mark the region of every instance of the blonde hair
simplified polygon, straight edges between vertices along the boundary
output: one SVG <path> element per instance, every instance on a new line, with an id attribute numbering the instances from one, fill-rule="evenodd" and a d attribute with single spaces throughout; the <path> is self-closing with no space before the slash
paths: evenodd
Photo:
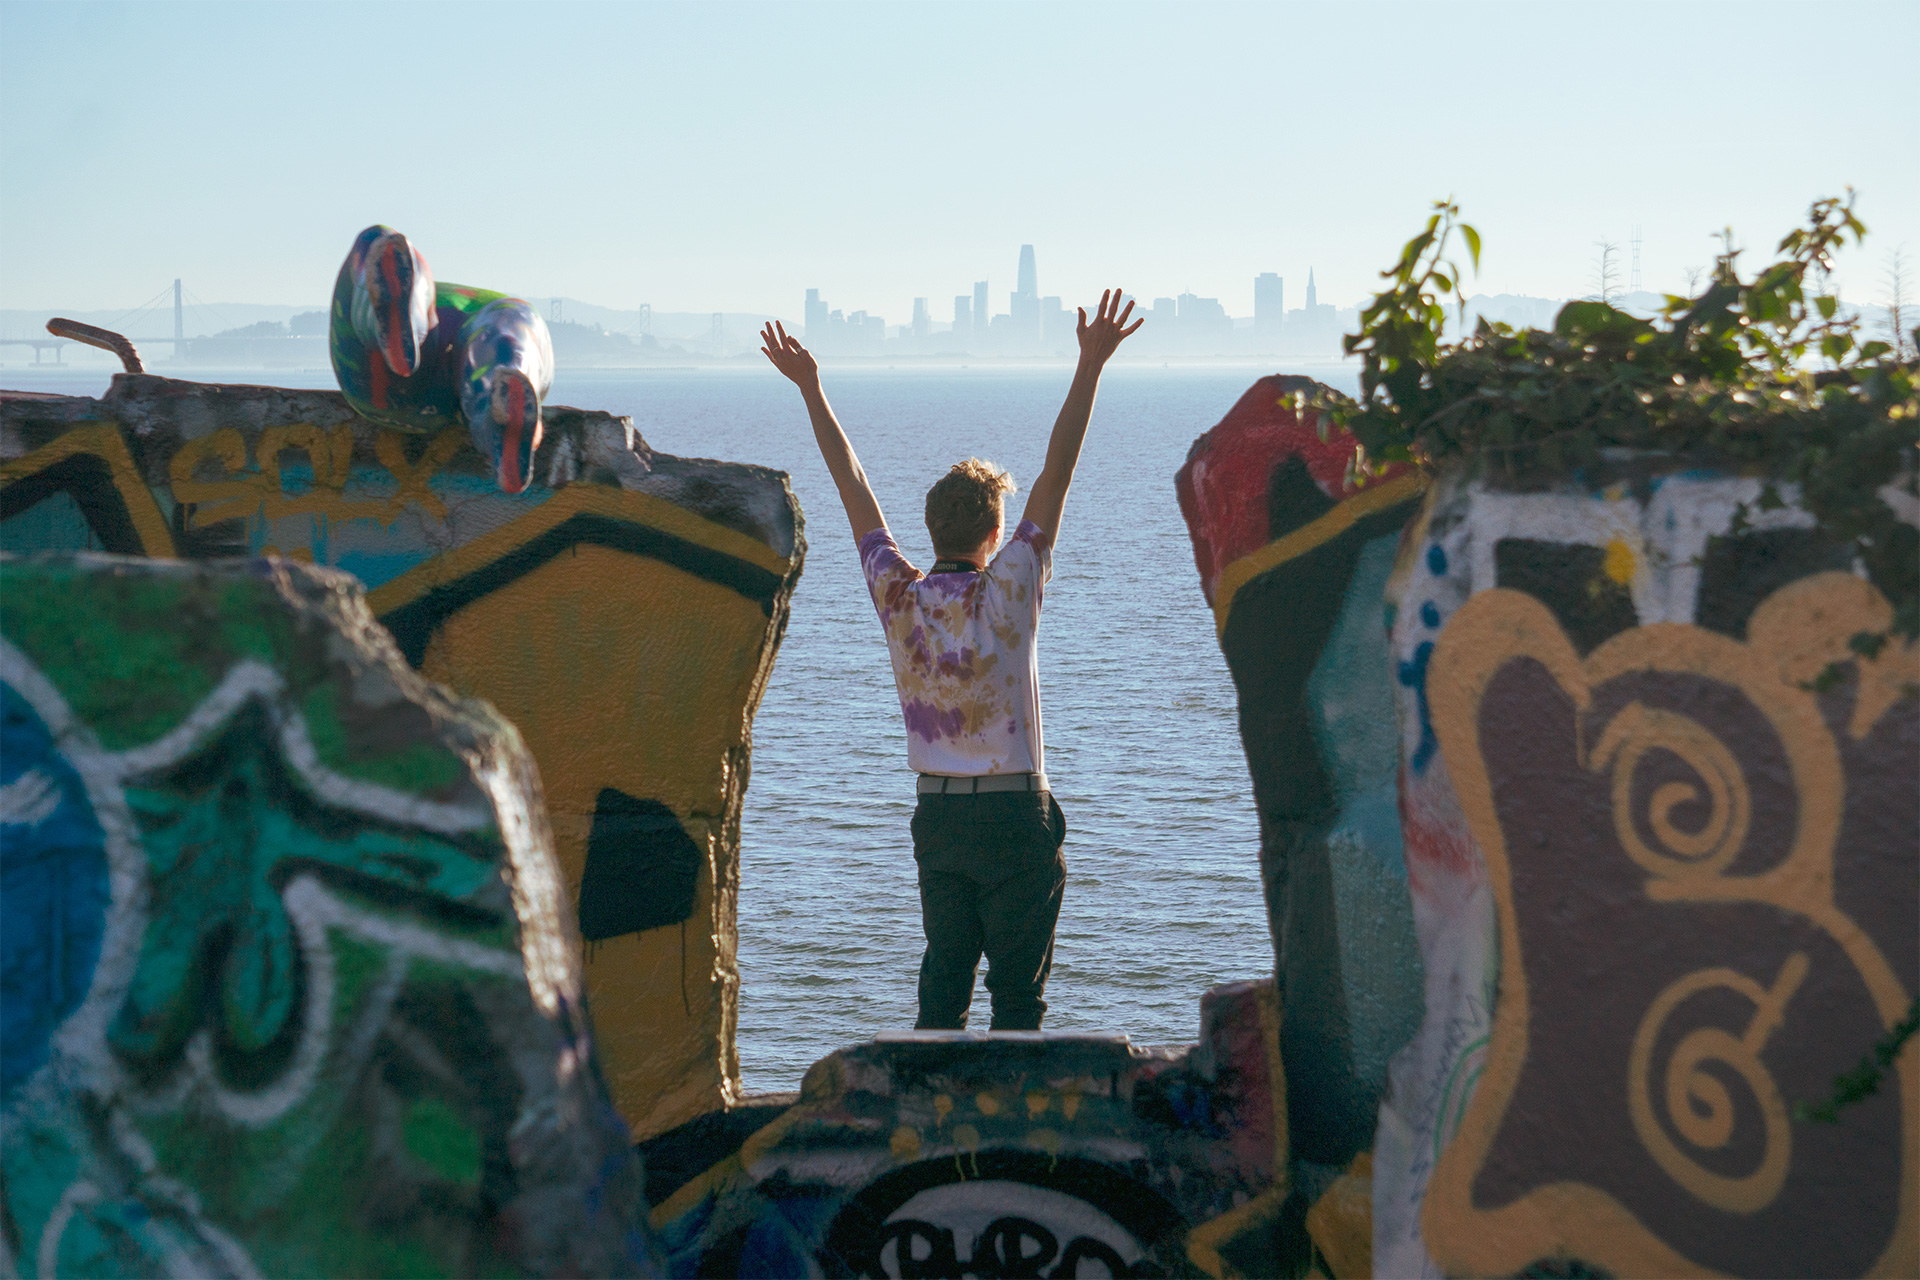
<path id="1" fill-rule="evenodd" d="M 1003 522 L 1003 499 L 1017 488 L 1010 474 L 990 462 L 976 457 L 957 463 L 928 490 L 924 516 L 937 555 L 971 552 L 985 542 Z"/>

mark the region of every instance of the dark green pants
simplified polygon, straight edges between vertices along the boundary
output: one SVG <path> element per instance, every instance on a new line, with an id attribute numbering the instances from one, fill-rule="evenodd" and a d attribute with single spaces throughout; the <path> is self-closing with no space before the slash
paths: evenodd
<path id="1" fill-rule="evenodd" d="M 1051 966 L 1054 933 L 1064 889 L 1064 817 L 1050 793 L 995 792 L 976 795 L 922 795 L 911 822 L 927 946 L 920 966 L 918 1029 L 960 1029 L 966 1026 L 978 964 L 985 954 L 994 1030 L 1038 1030 L 1047 1006 L 1042 997 Z"/>

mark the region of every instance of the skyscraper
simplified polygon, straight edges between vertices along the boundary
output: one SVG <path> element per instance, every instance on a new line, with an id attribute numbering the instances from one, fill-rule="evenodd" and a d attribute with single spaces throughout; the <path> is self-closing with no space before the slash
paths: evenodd
<path id="1" fill-rule="evenodd" d="M 1257 276 L 1254 284 L 1255 330 L 1270 335 L 1277 334 L 1281 328 L 1284 309 L 1284 279 L 1276 273 L 1268 272 Z"/>
<path id="2" fill-rule="evenodd" d="M 984 350 L 990 322 L 988 295 L 988 281 L 983 280 L 974 283 L 972 310 L 974 335 L 979 350 Z"/>
<path id="3" fill-rule="evenodd" d="M 1067 312 L 1059 296 L 1050 296 L 1040 300 L 1041 330 L 1042 346 L 1051 353 L 1067 353 L 1075 344 L 1075 327 L 1077 320 L 1077 312 Z"/>
<path id="4" fill-rule="evenodd" d="M 1020 349 L 1031 350 L 1040 347 L 1042 336 L 1040 299 L 1037 290 L 1037 274 L 1034 247 L 1029 244 L 1021 247 L 1017 277 L 1018 286 L 1010 298 L 1010 313 L 1012 317 L 1014 341 Z"/>
<path id="5" fill-rule="evenodd" d="M 821 299 L 819 289 L 807 289 L 804 314 L 805 332 L 805 339 L 808 343 L 816 345 L 822 344 L 827 337 L 828 327 L 828 305 Z"/>
<path id="6" fill-rule="evenodd" d="M 971 314 L 971 298 L 967 295 L 955 295 L 954 302 L 952 332 L 957 340 L 963 344 L 971 339 L 973 324 Z"/>
<path id="7" fill-rule="evenodd" d="M 1153 347 L 1164 350 L 1171 350 L 1177 343 L 1177 317 L 1176 302 L 1174 298 L 1161 297 L 1153 300 L 1151 311 L 1152 324 L 1150 328 Z"/>
<path id="8" fill-rule="evenodd" d="M 1218 354 L 1226 350 L 1231 338 L 1232 322 L 1217 299 L 1199 297 L 1189 292 L 1177 297 L 1180 343 L 1182 348 L 1200 354 Z"/>
<path id="9" fill-rule="evenodd" d="M 1312 269 L 1310 267 L 1309 282 L 1307 286 L 1305 306 L 1308 313 L 1312 314 L 1317 304 L 1317 293 Z"/>
<path id="10" fill-rule="evenodd" d="M 913 316 L 911 330 L 916 340 L 925 341 L 931 334 L 931 321 L 927 297 L 916 297 L 914 301 Z"/>

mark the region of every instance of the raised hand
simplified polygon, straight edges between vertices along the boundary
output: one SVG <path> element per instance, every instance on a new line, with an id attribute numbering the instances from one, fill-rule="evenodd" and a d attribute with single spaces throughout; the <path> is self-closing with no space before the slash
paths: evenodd
<path id="1" fill-rule="evenodd" d="M 1094 319 L 1090 324 L 1084 307 L 1078 309 L 1077 333 L 1083 363 L 1090 362 L 1097 366 L 1104 365 L 1124 339 L 1139 329 L 1145 318 L 1134 321 L 1130 326 L 1126 323 L 1133 310 L 1134 303 L 1128 300 L 1121 310 L 1122 291 L 1116 288 L 1104 291 Z"/>
<path id="2" fill-rule="evenodd" d="M 796 384 L 803 391 L 819 387 L 818 362 L 798 341 L 787 335 L 777 320 L 764 327 L 760 335 L 763 341 L 763 352 L 778 371 Z"/>

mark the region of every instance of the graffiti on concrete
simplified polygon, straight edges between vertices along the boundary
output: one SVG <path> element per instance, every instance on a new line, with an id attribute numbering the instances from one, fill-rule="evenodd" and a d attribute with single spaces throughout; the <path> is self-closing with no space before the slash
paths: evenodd
<path id="1" fill-rule="evenodd" d="M 123 374 L 101 400 L 0 394 L 0 546 L 8 550 L 85 549 L 192 557 L 276 554 L 351 571 L 369 587 L 368 603 L 413 666 L 464 694 L 487 698 L 518 727 L 542 771 L 560 865 L 589 943 L 586 976 L 602 1054 L 619 1107 L 639 1135 L 655 1133 L 737 1099 L 735 924 L 739 814 L 748 772 L 751 719 L 770 671 L 805 548 L 797 509 L 783 476 L 758 468 L 654 454 L 625 419 L 549 405 L 531 486 L 507 495 L 457 425 L 434 436 L 390 430 L 356 417 L 338 393 L 196 384 Z"/>
<path id="2" fill-rule="evenodd" d="M 822 1252 L 843 1261 L 853 1274 L 892 1277 L 960 1277 L 964 1275 L 1128 1276 L 1164 1274 L 1142 1242 L 1180 1235 L 1181 1222 L 1162 1199 L 1103 1164 L 1075 1157 L 1060 1158 L 1025 1152 L 990 1151 L 959 1163 L 941 1158 L 906 1166 L 868 1186 L 836 1215 Z"/>
<path id="3" fill-rule="evenodd" d="M 281 562 L 211 568 L 94 556 L 0 562 L 0 700 L 5 701 L 0 803 L 5 1043 L 0 1115 L 7 1274 L 224 1275 L 648 1271 L 638 1168 L 602 1085 L 585 1021 L 577 953 L 531 765 L 512 728 L 480 704 L 454 702 L 410 672 L 367 612 L 352 579 Z"/>
<path id="4" fill-rule="evenodd" d="M 1614 1274 L 1905 1273 L 1915 1269 L 1920 1060 L 1911 1044 L 1897 1064 L 1898 1083 L 1825 1126 L 1792 1120 L 1794 1102 L 1819 1098 L 1907 1008 L 1920 981 L 1919 893 L 1920 651 L 1895 640 L 1869 656 L 1849 647 L 1855 634 L 1885 630 L 1891 610 L 1796 509 L 1757 510 L 1758 481 L 1693 472 L 1595 491 L 1511 494 L 1448 478 L 1437 487 L 1406 542 L 1392 584 L 1406 851 L 1427 971 L 1427 1018 L 1394 1066 L 1375 1149 L 1375 1266 L 1389 1274 L 1511 1274 L 1543 1258 L 1571 1258 Z"/>
<path id="5" fill-rule="evenodd" d="M 1282 1043 L 1290 1086 L 1292 1151 L 1331 1178 L 1370 1145 L 1389 1058 L 1419 1026 L 1421 971 L 1402 854 L 1395 784 L 1397 754 L 1382 598 L 1400 530 L 1417 505 L 1425 478 L 1401 466 L 1362 488 L 1350 476 L 1357 443 L 1344 431 L 1330 430 L 1304 402 L 1325 388 L 1307 378 L 1274 376 L 1256 382 L 1218 425 L 1197 441 L 1175 481 L 1206 594 L 1239 697 L 1241 730 L 1262 825 L 1261 864 L 1285 1012 Z"/>
<path id="6" fill-rule="evenodd" d="M 1203 997 L 1201 1042 L 1186 1052 L 1135 1049 L 1123 1038 L 1047 1033 L 901 1032 L 830 1056 L 810 1070 L 800 1098 L 709 1167 L 671 1183 L 656 1181 L 682 1139 L 673 1133 L 644 1144 L 655 1225 L 678 1272 L 779 1277 L 823 1274 L 858 1276 L 1276 1274 L 1297 1268 L 1279 1252 L 1281 1207 L 1286 1197 L 1285 1081 L 1280 1072 L 1273 985 L 1233 983 Z M 685 1140 L 703 1140 L 696 1123 Z"/>

